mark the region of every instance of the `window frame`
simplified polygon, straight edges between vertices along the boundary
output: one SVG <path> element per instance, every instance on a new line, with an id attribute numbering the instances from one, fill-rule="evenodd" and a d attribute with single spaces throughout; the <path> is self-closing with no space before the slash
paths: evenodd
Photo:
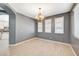
<path id="1" fill-rule="evenodd" d="M 64 34 L 64 16 L 59 16 L 61 17 L 56 17 L 54 20 L 55 24 L 54 33 L 57 34 Z M 57 27 L 60 28 L 61 28 L 61 30 L 59 29 L 58 31 Z M 63 20 L 61 20 L 62 17 Z M 59 20 L 60 18 L 61 22 Z M 58 25 L 58 23 L 59 23 L 59 24 Z"/>
<path id="2" fill-rule="evenodd" d="M 42 22 L 38 22 L 38 28 L 37 32 L 43 32 L 43 23 Z M 39 29 L 39 25 L 41 25 L 41 30 Z"/>
<path id="3" fill-rule="evenodd" d="M 44 29 L 46 30 L 44 31 L 45 33 L 52 33 L 52 19 L 47 19 L 44 21 L 45 28 Z M 50 24 L 45 24 L 49 22 Z M 49 29 L 49 32 L 48 29 Z M 49 26 L 48 26 L 49 25 Z M 47 28 L 46 27 L 47 27 Z M 48 28 L 49 27 L 49 28 Z M 46 29 L 47 29 L 47 30 Z"/>

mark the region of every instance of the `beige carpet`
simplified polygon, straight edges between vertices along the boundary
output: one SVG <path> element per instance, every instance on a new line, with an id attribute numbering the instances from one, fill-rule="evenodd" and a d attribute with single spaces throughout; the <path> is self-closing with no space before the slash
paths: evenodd
<path id="1" fill-rule="evenodd" d="M 13 55 L 18 56 L 74 56 L 74 53 L 73 53 L 70 45 L 68 44 L 64 44 L 57 42 L 44 39 L 38 38 L 32 38 L 34 39 L 27 40 L 23 43 L 15 46 L 13 47 L 14 46 L 10 47 L 9 51 L 9 55 L 15 56 Z"/>

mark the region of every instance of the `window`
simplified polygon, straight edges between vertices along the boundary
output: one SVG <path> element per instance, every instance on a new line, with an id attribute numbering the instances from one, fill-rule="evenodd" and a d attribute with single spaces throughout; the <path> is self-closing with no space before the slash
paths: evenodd
<path id="1" fill-rule="evenodd" d="M 45 19 L 45 32 L 47 33 L 51 33 L 51 19 L 47 19 L 46 21 Z"/>
<path id="2" fill-rule="evenodd" d="M 38 32 L 43 32 L 42 26 L 42 22 L 38 22 Z"/>
<path id="3" fill-rule="evenodd" d="M 79 39 L 79 4 L 75 7 L 74 12 L 74 20 L 72 26 L 73 24 L 73 28 L 74 32 L 73 30 L 74 33 L 73 33 L 75 37 Z"/>
<path id="4" fill-rule="evenodd" d="M 64 17 L 57 17 L 59 18 L 55 18 L 55 33 L 62 33 L 60 34 L 64 33 Z"/>

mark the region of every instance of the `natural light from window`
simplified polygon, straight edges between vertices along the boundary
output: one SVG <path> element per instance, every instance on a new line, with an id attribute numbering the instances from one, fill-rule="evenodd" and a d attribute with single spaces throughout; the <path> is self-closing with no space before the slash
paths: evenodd
<path id="1" fill-rule="evenodd" d="M 46 19 L 45 22 L 45 32 L 47 33 L 51 33 L 51 19 Z"/>
<path id="2" fill-rule="evenodd" d="M 38 22 L 38 32 L 43 32 L 43 28 L 42 30 L 43 26 L 42 22 Z"/>

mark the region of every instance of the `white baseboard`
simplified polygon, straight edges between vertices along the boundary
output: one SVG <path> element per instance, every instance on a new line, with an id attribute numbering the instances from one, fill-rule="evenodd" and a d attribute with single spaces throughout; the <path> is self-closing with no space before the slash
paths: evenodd
<path id="1" fill-rule="evenodd" d="M 76 57 L 77 55 L 71 45 L 72 52 L 73 52 Z"/>
<path id="2" fill-rule="evenodd" d="M 57 41 L 49 40 L 41 38 L 39 38 L 37 39 L 43 40 L 49 42 L 51 42 L 52 44 L 52 42 L 65 45 L 71 46 L 70 45 L 69 43 L 65 43 Z"/>
<path id="3" fill-rule="evenodd" d="M 9 46 L 11 47 L 11 46 L 16 46 L 22 44 L 29 41 L 33 39 L 29 39 L 24 41 L 22 41 L 15 44 L 10 44 Z M 34 38 L 33 38 L 34 39 Z"/>

